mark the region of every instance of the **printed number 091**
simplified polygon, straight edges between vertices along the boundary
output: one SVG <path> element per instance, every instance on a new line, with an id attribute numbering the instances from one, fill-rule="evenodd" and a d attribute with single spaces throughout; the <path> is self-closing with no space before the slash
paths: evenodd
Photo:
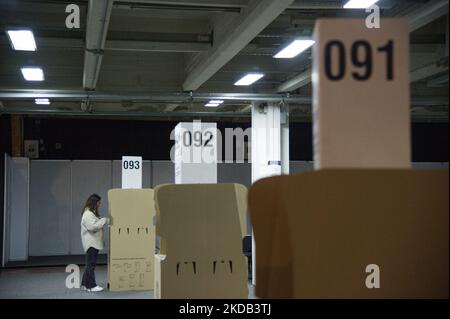
<path id="1" fill-rule="evenodd" d="M 346 49 L 344 43 L 338 40 L 333 40 L 328 42 L 325 46 L 324 62 L 325 66 L 325 73 L 328 78 L 333 81 L 337 81 L 341 80 L 345 77 L 347 69 L 346 60 Z M 351 62 L 356 69 L 352 74 L 353 78 L 358 81 L 364 81 L 369 80 L 373 72 L 373 52 L 371 44 L 369 42 L 362 40 L 358 40 L 353 43 L 351 47 Z M 394 79 L 393 65 L 394 45 L 393 40 L 389 40 L 385 46 L 379 47 L 378 46 L 377 51 L 386 53 L 386 79 L 390 81 Z M 337 61 L 337 65 L 333 68 L 333 52 L 336 52 Z"/>

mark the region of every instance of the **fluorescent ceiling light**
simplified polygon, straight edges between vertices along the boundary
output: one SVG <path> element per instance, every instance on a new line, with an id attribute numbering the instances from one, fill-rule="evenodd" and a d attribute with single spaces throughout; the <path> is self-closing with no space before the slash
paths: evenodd
<path id="1" fill-rule="evenodd" d="M 14 50 L 25 51 L 36 51 L 37 48 L 36 45 L 34 37 L 33 32 L 29 30 L 8 30 L 7 33 L 9 37 Z"/>
<path id="2" fill-rule="evenodd" d="M 304 51 L 310 47 L 316 42 L 312 40 L 295 40 L 285 48 L 275 55 L 274 58 L 292 58 L 296 56 Z"/>
<path id="3" fill-rule="evenodd" d="M 36 98 L 35 100 L 35 104 L 42 105 L 49 105 L 50 103 L 49 99 L 47 98 Z"/>
<path id="4" fill-rule="evenodd" d="M 21 68 L 22 73 L 25 80 L 30 81 L 43 81 L 44 79 L 44 74 L 42 69 L 41 68 L 31 67 L 23 67 L 25 68 Z"/>
<path id="5" fill-rule="evenodd" d="M 217 107 L 225 101 L 222 100 L 211 100 L 206 104 L 204 105 L 207 107 Z"/>
<path id="6" fill-rule="evenodd" d="M 207 103 L 212 104 L 221 104 L 225 102 L 222 100 L 211 100 Z"/>
<path id="7" fill-rule="evenodd" d="M 234 85 L 239 86 L 247 86 L 252 84 L 260 79 L 265 75 L 261 73 L 249 73 L 236 82 L 235 81 Z"/>
<path id="8" fill-rule="evenodd" d="M 349 0 L 344 6 L 344 8 L 349 9 L 364 9 L 369 7 L 379 1 L 377 0 Z"/>

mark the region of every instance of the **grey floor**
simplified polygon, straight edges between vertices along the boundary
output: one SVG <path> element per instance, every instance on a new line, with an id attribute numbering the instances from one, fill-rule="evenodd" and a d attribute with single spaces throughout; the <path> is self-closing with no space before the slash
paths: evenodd
<path id="1" fill-rule="evenodd" d="M 38 267 L 34 268 L 26 268 L 4 269 L 0 270 L 0 299 L 97 299 L 153 299 L 153 291 L 133 292 L 113 292 L 107 291 L 96 293 L 89 293 L 76 288 L 72 289 L 66 288 L 65 280 L 69 274 L 65 272 L 65 267 Z M 97 266 L 96 273 L 97 284 L 104 287 L 106 286 L 107 271 L 106 266 Z M 249 283 L 249 298 L 254 299 L 254 287 Z"/>
<path id="2" fill-rule="evenodd" d="M 83 265 L 85 262 L 86 255 L 65 255 L 63 256 L 41 256 L 39 257 L 31 256 L 25 261 L 11 261 L 7 263 L 6 268 L 34 267 L 53 266 L 65 266 L 71 264 Z M 107 261 L 107 254 L 99 254 L 97 260 L 97 265 L 106 265 Z"/>

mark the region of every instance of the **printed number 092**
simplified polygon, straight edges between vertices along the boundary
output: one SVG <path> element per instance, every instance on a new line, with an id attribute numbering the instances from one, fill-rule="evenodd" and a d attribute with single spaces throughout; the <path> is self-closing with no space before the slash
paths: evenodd
<path id="1" fill-rule="evenodd" d="M 196 130 L 193 134 L 189 131 L 185 131 L 183 135 L 183 143 L 185 147 L 189 147 L 193 144 L 194 146 L 199 147 L 203 145 L 205 147 L 210 147 L 212 146 L 211 142 L 213 138 L 213 134 L 212 133 L 208 131 L 204 132 L 204 137 L 202 136 L 202 132 Z"/>

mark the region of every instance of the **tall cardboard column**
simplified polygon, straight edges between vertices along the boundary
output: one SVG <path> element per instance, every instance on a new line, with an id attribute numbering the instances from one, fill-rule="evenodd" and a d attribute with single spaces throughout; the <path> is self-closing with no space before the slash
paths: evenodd
<path id="1" fill-rule="evenodd" d="M 370 28 L 364 19 L 320 19 L 316 22 L 313 77 L 314 99 L 314 159 L 315 171 L 289 176 L 271 178 L 259 181 L 251 187 L 248 198 L 258 247 L 258 280 L 255 293 L 260 298 L 448 298 L 449 258 L 449 229 L 448 170 L 410 170 L 410 121 L 408 49 L 408 22 L 405 18 L 381 19 L 380 28 Z"/>
<path id="2" fill-rule="evenodd" d="M 122 160 L 122 189 L 112 189 L 108 191 L 109 210 L 111 218 L 111 225 L 109 229 L 110 241 L 108 259 L 108 283 L 110 291 L 152 290 L 154 286 L 154 260 L 153 256 L 155 252 L 155 227 L 153 223 L 155 212 L 153 189 L 142 189 L 142 157 L 124 156 Z"/>
<path id="3" fill-rule="evenodd" d="M 281 138 L 280 144 L 281 150 L 280 148 L 281 154 L 280 153 L 281 160 L 281 174 L 289 174 L 289 162 L 290 164 L 289 155 L 289 104 L 282 103 L 280 111 L 280 140 Z"/>
<path id="4" fill-rule="evenodd" d="M 217 127 L 216 123 L 203 123 L 198 120 L 193 122 L 180 122 L 175 128 L 175 184 L 217 183 Z"/>
<path id="5" fill-rule="evenodd" d="M 288 117 L 287 106 L 273 102 L 265 103 L 254 102 L 252 106 L 252 132 L 251 151 L 252 173 L 252 183 L 264 177 L 289 173 L 289 132 L 288 128 L 289 122 Z M 255 284 L 256 272 L 255 274 L 256 250 L 254 236 L 252 236 L 252 283 Z"/>
<path id="6" fill-rule="evenodd" d="M 409 50 L 408 23 L 403 19 L 382 19 L 380 28 L 368 28 L 364 19 L 321 19 L 316 22 L 313 71 L 313 97 L 314 165 L 315 169 L 334 168 L 410 168 L 410 133 Z"/>

